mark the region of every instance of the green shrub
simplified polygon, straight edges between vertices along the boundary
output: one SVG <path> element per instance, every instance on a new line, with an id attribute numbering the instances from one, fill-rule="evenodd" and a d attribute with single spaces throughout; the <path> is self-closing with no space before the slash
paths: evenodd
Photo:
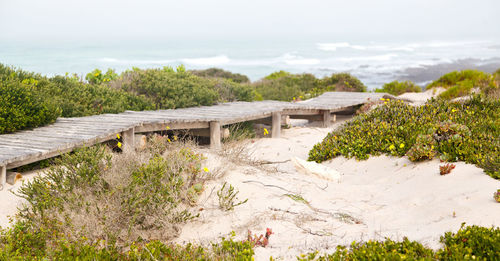
<path id="1" fill-rule="evenodd" d="M 46 95 L 37 91 L 38 81 L 32 78 L 28 78 L 22 81 L 12 78 L 9 78 L 0 80 L 0 134 L 8 133 L 28 128 L 32 128 L 45 125 L 54 122 L 61 113 L 61 111 L 54 102 L 49 99 Z"/>
<path id="2" fill-rule="evenodd" d="M 465 227 L 463 225 L 457 233 L 448 232 L 443 236 L 441 236 L 441 241 L 445 246 L 436 252 L 441 260 L 471 260 L 475 259 L 480 260 L 500 260 L 500 228 L 488 228 L 476 226 L 469 226 Z"/>
<path id="3" fill-rule="evenodd" d="M 246 84 L 241 84 L 225 79 L 215 78 L 213 79 L 209 79 L 209 83 L 214 89 L 218 94 L 217 102 L 223 102 L 244 101 L 254 101 L 256 96 L 255 90 L 250 86 Z"/>
<path id="4" fill-rule="evenodd" d="M 418 161 L 434 156 L 434 152 L 440 155 L 441 159 L 448 161 L 463 161 L 477 165 L 494 178 L 500 178 L 500 164 L 498 159 L 500 155 L 500 100 L 496 99 L 489 99 L 482 96 L 476 96 L 463 103 L 453 103 L 442 100 L 433 100 L 422 106 L 412 106 L 399 101 L 388 101 L 383 105 L 369 112 L 357 116 L 337 130 L 327 135 L 321 143 L 316 144 L 309 153 L 309 160 L 320 162 L 342 155 L 349 158 L 366 159 L 371 155 L 387 154 L 400 157 L 406 155 L 412 160 Z M 426 135 L 431 135 L 435 142 L 431 140 Z"/>
<path id="5" fill-rule="evenodd" d="M 302 99 L 307 99 L 318 96 L 325 92 L 332 91 L 366 91 L 366 86 L 358 79 L 347 73 L 332 74 L 331 76 L 318 79 L 313 74 L 294 74 L 284 71 L 277 71 L 265 77 L 261 80 L 252 84 L 258 94 L 265 100 L 273 100 L 290 101 Z"/>
<path id="6" fill-rule="evenodd" d="M 77 117 L 86 116 L 104 113 L 119 113 L 128 110 L 133 110 L 138 111 L 152 109 L 154 108 L 151 102 L 144 97 L 125 92 L 126 91 L 112 89 L 104 85 L 86 84 L 73 77 L 56 76 L 51 78 L 44 88 L 39 91 L 47 93 L 52 99 L 62 110 L 62 117 Z"/>
<path id="7" fill-rule="evenodd" d="M 333 254 L 320 256 L 317 252 L 310 253 L 306 255 L 303 255 L 297 259 L 301 261 L 312 260 L 435 260 L 433 250 L 425 247 L 421 244 L 417 242 L 409 240 L 405 237 L 402 242 L 397 242 L 387 239 L 384 241 L 370 241 L 362 243 L 353 242 L 348 249 L 344 246 L 338 246 Z"/>
<path id="8" fill-rule="evenodd" d="M 410 81 L 399 82 L 397 81 L 392 81 L 394 82 L 387 83 L 382 86 L 382 88 L 379 88 L 375 89 L 375 93 L 376 92 L 388 93 L 396 96 L 409 92 L 421 92 L 422 89 L 414 83 Z"/>
<path id="9" fill-rule="evenodd" d="M 85 79 L 91 84 L 100 84 L 108 82 L 117 78 L 119 74 L 116 74 L 114 70 L 110 69 L 107 70 L 105 74 L 103 74 L 101 70 L 97 69 L 96 69 L 86 75 Z"/>
<path id="10" fill-rule="evenodd" d="M 162 69 L 152 69 L 142 70 L 136 69 L 122 73 L 121 77 L 110 84 L 115 88 L 139 95 L 143 95 L 153 102 L 156 109 L 168 109 L 189 107 L 203 105 L 214 105 L 218 100 L 218 94 L 210 80 L 199 77 L 185 71 L 184 67 L 179 67 L 176 72 L 171 67 L 166 67 Z"/>
<path id="11" fill-rule="evenodd" d="M 245 75 L 234 73 L 217 68 L 207 68 L 209 69 L 199 70 L 192 70 L 188 71 L 195 75 L 200 77 L 211 78 L 221 78 L 231 80 L 236 83 L 248 83 L 250 82 L 249 78 Z"/>
<path id="12" fill-rule="evenodd" d="M 361 92 L 366 92 L 367 89 L 365 85 L 357 78 L 348 73 L 336 73 L 338 74 L 333 74 L 329 77 L 325 77 L 320 81 L 319 85 L 319 89 L 326 91 Z"/>
<path id="13" fill-rule="evenodd" d="M 462 96 L 469 95 L 473 88 L 478 88 L 483 93 L 489 96 L 495 93 L 499 93 L 499 85 L 494 76 L 487 73 L 475 70 L 465 70 L 461 71 L 454 71 L 449 73 L 442 76 L 437 80 L 428 85 L 426 88 L 441 87 L 448 89 L 439 96 L 446 99 L 451 99 Z"/>
<path id="14" fill-rule="evenodd" d="M 474 86 L 473 87 L 473 82 L 470 80 L 459 81 L 455 86 L 450 87 L 445 91 L 440 94 L 439 97 L 450 100 L 458 97 L 462 97 L 470 94 Z"/>
<path id="15" fill-rule="evenodd" d="M 264 100 L 272 100 L 291 101 L 295 99 L 306 99 L 312 97 L 317 96 L 317 80 L 313 74 L 292 74 L 282 71 L 272 74 L 257 82 L 253 83 L 253 86 L 258 94 L 259 93 Z"/>
<path id="16" fill-rule="evenodd" d="M 457 233 L 447 232 L 441 238 L 441 242 L 444 246 L 436 251 L 426 247 L 415 241 L 409 241 L 406 237 L 400 242 L 395 242 L 389 239 L 382 241 L 370 241 L 362 243 L 353 242 L 349 248 L 342 246 L 337 246 L 335 253 L 320 255 L 316 252 L 302 255 L 296 259 L 303 261 L 308 260 L 499 260 L 500 258 L 500 228 L 488 228 L 476 226 L 462 226 Z"/>
<path id="17" fill-rule="evenodd" d="M 264 79 L 269 80 L 275 80 L 284 77 L 290 76 L 294 75 L 290 73 L 282 70 L 279 71 L 275 72 L 274 72 L 269 75 L 265 77 L 264 78 Z"/>
<path id="18" fill-rule="evenodd" d="M 411 161 L 419 161 L 428 159 L 432 159 L 435 155 L 436 154 L 435 147 L 437 144 L 436 140 L 430 135 L 427 135 L 419 134 L 416 139 L 416 141 L 414 145 L 410 148 L 406 154 Z"/>
<path id="19" fill-rule="evenodd" d="M 234 234 L 228 239 L 222 237 L 221 241 L 206 247 L 198 246 L 189 243 L 184 246 L 168 244 L 156 240 L 148 242 L 135 242 L 130 245 L 130 250 L 123 251 L 103 241 L 98 244 L 90 244 L 81 239 L 75 242 L 61 239 L 49 246 L 43 244 L 43 236 L 46 235 L 41 233 L 33 234 L 24 228 L 22 224 L 17 224 L 13 229 L 2 231 L 2 237 L 0 237 L 0 260 L 122 260 L 126 261 L 155 260 L 184 260 L 188 261 L 201 260 L 251 260 L 254 254 L 252 242 L 233 241 Z M 104 248 L 102 245 L 108 245 Z"/>
<path id="20" fill-rule="evenodd" d="M 88 244 L 97 244 L 102 239 L 116 247 L 126 247 L 139 238 L 146 240 L 156 239 L 167 240 L 176 235 L 179 224 L 196 216 L 186 210 L 192 196 L 188 192 L 193 185 L 203 183 L 201 172 L 201 155 L 194 153 L 187 147 L 181 146 L 176 142 L 168 142 L 167 150 L 163 155 L 144 153 L 137 155 L 122 154 L 113 156 L 105 148 L 97 147 L 81 149 L 72 154 L 63 155 L 51 169 L 43 176 L 34 178 L 32 182 L 23 184 L 17 193 L 26 200 L 26 204 L 18 213 L 18 221 L 30 224 L 30 230 L 47 233 L 44 239 L 49 246 L 61 239 L 76 242 L 83 236 Z"/>

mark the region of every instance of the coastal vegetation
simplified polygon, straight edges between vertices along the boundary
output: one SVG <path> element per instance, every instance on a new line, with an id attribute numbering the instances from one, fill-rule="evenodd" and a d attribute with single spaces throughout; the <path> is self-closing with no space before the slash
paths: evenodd
<path id="1" fill-rule="evenodd" d="M 422 88 L 414 83 L 410 81 L 402 81 L 404 82 L 397 81 L 393 81 L 385 84 L 380 88 L 375 89 L 375 93 L 376 92 L 388 93 L 396 96 L 409 92 L 421 92 Z"/>
<path id="2" fill-rule="evenodd" d="M 468 95 L 474 92 L 480 92 L 485 94 L 488 96 L 500 97 L 499 73 L 498 69 L 495 74 L 491 74 L 476 70 L 465 70 L 461 71 L 453 71 L 442 76 L 438 79 L 427 86 L 427 88 L 441 87 L 446 89 L 442 94 L 441 92 L 440 97 L 446 99 L 452 99 Z"/>
<path id="3" fill-rule="evenodd" d="M 166 67 L 159 69 L 146 69 L 144 70 L 136 68 L 126 71 L 114 80 L 109 82 L 110 88 L 124 91 L 131 94 L 145 97 L 153 103 L 156 109 L 169 109 L 180 108 L 203 105 L 212 105 L 218 102 L 225 102 L 238 100 L 243 101 L 250 101 L 254 99 L 254 92 L 250 86 L 239 84 L 223 78 L 205 78 L 199 77 L 185 70 L 184 66 L 178 66 L 175 71 L 172 67 Z"/>
<path id="4" fill-rule="evenodd" d="M 500 180 L 500 100 L 487 97 L 483 95 L 477 95 L 472 98 L 463 102 L 450 102 L 442 99 L 430 101 L 422 106 L 413 106 L 400 101 L 387 100 L 380 106 L 366 113 L 360 114 L 338 129 L 328 134 L 323 141 L 315 145 L 309 153 L 309 160 L 320 162 L 342 155 L 348 158 L 354 157 L 361 160 L 366 159 L 371 155 L 377 155 L 384 154 L 401 157 L 406 155 L 411 161 L 418 161 L 430 159 L 437 157 L 446 162 L 463 161 L 474 164 L 484 169 L 486 173 L 495 178 Z"/>
<path id="5" fill-rule="evenodd" d="M 2 101 L 0 113 L 0 134 L 41 126 L 54 122 L 57 117 L 77 117 L 108 113 L 118 113 L 128 110 L 138 111 L 160 109 L 170 109 L 213 104 L 221 102 L 265 100 L 276 100 L 289 101 L 312 98 L 328 91 L 366 91 L 366 86 L 358 79 L 348 73 L 340 73 L 319 79 L 311 74 L 293 74 L 282 71 L 273 73 L 259 81 L 250 84 L 246 76 L 214 68 L 188 72 L 183 65 L 176 68 L 166 67 L 154 69 L 144 69 L 134 68 L 119 74 L 109 68 L 106 72 L 96 69 L 86 75 L 84 80 L 76 75 L 69 75 L 49 77 L 25 71 L 0 64 L 0 94 Z"/>
<path id="6" fill-rule="evenodd" d="M 199 245 L 192 244 L 180 245 L 170 243 L 186 220 L 197 219 L 199 210 L 196 206 L 198 195 L 204 190 L 205 182 L 215 175 L 203 166 L 204 160 L 191 142 L 172 141 L 166 136 L 152 136 L 146 147 L 134 154 L 118 154 L 103 146 L 84 148 L 73 153 L 62 155 L 44 176 L 35 177 L 32 182 L 23 184 L 17 194 L 26 200 L 25 205 L 21 207 L 11 228 L 0 230 L 0 260 L 215 260 L 252 260 L 257 247 L 266 247 L 273 242 L 271 235 L 275 233 L 269 228 L 259 236 L 248 231 L 247 239 L 237 240 L 234 232 L 211 244 Z M 436 251 L 416 242 L 405 238 L 401 241 L 386 240 L 380 241 L 352 242 L 351 246 L 337 246 L 333 253 L 323 254 L 313 252 L 297 256 L 298 260 L 414 259 L 437 260 L 462 260 L 483 259 L 494 260 L 500 258 L 497 250 L 500 246 L 500 228 L 490 227 L 464 226 L 456 232 L 448 232 L 441 236 L 442 247 Z M 230 203 L 234 208 L 240 203 Z M 246 238 L 239 234 L 237 238 Z"/>
<path id="7" fill-rule="evenodd" d="M 12 132 L 23 129 L 46 125 L 54 121 L 58 117 L 77 117 L 105 113 L 118 113 L 127 109 L 134 110 L 154 109 L 153 104 L 143 97 L 119 90 L 114 90 L 102 84 L 89 84 L 82 82 L 77 76 L 56 76 L 51 78 L 13 68 L 0 64 L 0 99 L 2 99 L 0 114 L 0 134 Z"/>
<path id="8" fill-rule="evenodd" d="M 293 74 L 283 71 L 275 72 L 265 77 L 261 80 L 252 84 L 259 95 L 259 99 L 270 100 L 290 101 L 315 97 L 325 92 L 336 91 L 341 91 L 362 92 L 366 91 L 366 87 L 360 80 L 348 73 L 339 73 L 319 79 L 311 74 Z"/>
<path id="9" fill-rule="evenodd" d="M 240 74 L 238 73 L 234 73 L 217 68 L 207 68 L 209 69 L 199 70 L 192 70 L 188 71 L 195 75 L 200 77 L 211 78 L 222 78 L 232 80 L 233 82 L 240 83 L 250 83 L 250 79 L 245 75 Z"/>

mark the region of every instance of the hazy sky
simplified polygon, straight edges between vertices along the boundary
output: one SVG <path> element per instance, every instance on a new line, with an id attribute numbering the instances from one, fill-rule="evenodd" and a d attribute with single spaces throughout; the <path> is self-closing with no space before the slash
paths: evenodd
<path id="1" fill-rule="evenodd" d="M 204 34 L 219 35 L 274 35 L 298 33 L 334 33 L 392 35 L 446 35 L 459 37 L 486 36 L 498 37 L 500 33 L 500 0 L 348 0 L 344 1 L 292 0 L 132 0 L 0 0 L 0 39 L 45 38 L 64 37 L 81 38 L 117 38 L 142 36 L 156 38 L 184 35 L 189 36 Z"/>

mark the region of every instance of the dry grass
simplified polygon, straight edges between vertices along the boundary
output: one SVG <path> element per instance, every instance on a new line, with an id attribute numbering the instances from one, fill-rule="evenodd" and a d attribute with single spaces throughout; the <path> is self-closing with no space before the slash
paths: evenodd
<path id="1" fill-rule="evenodd" d="M 113 154 L 106 148 L 92 148 L 63 157 L 60 165 L 52 168 L 46 176 L 37 178 L 30 185 L 26 185 L 19 194 L 28 199 L 28 203 L 18 216 L 22 219 L 33 221 L 39 228 L 54 229 L 59 235 L 54 237 L 53 240 L 63 237 L 75 242 L 81 240 L 97 245 L 103 240 L 114 243 L 118 246 L 126 246 L 136 240 L 158 240 L 167 241 L 177 236 L 183 223 L 197 215 L 191 211 L 191 206 L 196 202 L 205 182 L 210 177 L 203 169 L 203 156 L 195 152 L 196 145 L 191 141 L 170 142 L 165 138 L 153 136 L 150 140 L 146 150 L 134 153 Z"/>

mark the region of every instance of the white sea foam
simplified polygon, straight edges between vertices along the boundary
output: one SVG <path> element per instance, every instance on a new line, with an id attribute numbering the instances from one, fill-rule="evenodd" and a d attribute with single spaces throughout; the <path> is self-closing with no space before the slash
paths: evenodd
<path id="1" fill-rule="evenodd" d="M 295 55 L 291 53 L 286 53 L 283 57 L 284 62 L 288 65 L 315 65 L 320 63 L 321 62 L 319 59 L 311 58 L 304 58 L 300 56 Z"/>
<path id="2" fill-rule="evenodd" d="M 221 55 L 217 56 L 210 57 L 194 58 L 188 58 L 180 59 L 181 62 L 189 65 L 208 66 L 212 66 L 228 64 L 231 60 L 225 55 Z"/>
<path id="3" fill-rule="evenodd" d="M 394 58 L 397 57 L 398 57 L 398 55 L 393 53 L 388 53 L 390 54 L 379 55 L 369 56 L 351 57 L 347 57 L 339 58 L 336 60 L 345 62 L 360 61 L 389 61 Z"/>
<path id="4" fill-rule="evenodd" d="M 106 57 L 104 58 L 98 59 L 99 62 L 122 65 L 162 65 L 169 64 L 175 62 L 175 60 L 144 60 L 124 59 L 119 59 Z"/>
<path id="5" fill-rule="evenodd" d="M 351 45 L 350 43 L 344 42 L 341 42 L 337 43 L 318 43 L 317 45 L 318 49 L 325 51 L 335 51 L 339 48 L 350 48 L 355 49 L 362 50 L 366 49 L 366 47 L 359 45 Z"/>

